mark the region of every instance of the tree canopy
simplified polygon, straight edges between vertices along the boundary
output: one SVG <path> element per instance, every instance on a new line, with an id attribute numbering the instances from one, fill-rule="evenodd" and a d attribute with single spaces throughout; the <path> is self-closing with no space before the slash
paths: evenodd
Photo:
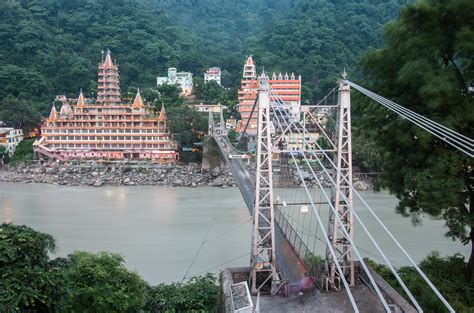
<path id="1" fill-rule="evenodd" d="M 65 286 L 65 294 L 61 300 L 61 308 L 68 312 L 84 312 L 88 311 L 93 307 L 95 311 L 102 312 L 138 312 L 145 305 L 148 286 L 137 273 L 132 272 L 125 268 L 123 257 L 116 254 L 103 252 L 96 254 L 84 252 L 76 252 L 68 257 L 68 264 L 63 273 Z"/>
<path id="2" fill-rule="evenodd" d="M 27 311 L 31 309 L 36 309 L 42 313 L 54 308 L 58 298 L 58 292 L 56 288 L 58 281 L 58 275 L 56 275 L 55 264 L 50 261 L 48 253 L 54 251 L 56 247 L 54 238 L 47 234 L 37 232 L 26 226 L 16 226 L 11 224 L 3 223 L 0 228 L 0 311 L 4 312 L 21 311 Z"/>
<path id="3" fill-rule="evenodd" d="M 387 26 L 385 33 L 386 44 L 384 48 L 370 52 L 362 60 L 364 79 L 363 84 L 368 88 L 412 110 L 436 121 L 473 139 L 474 102 L 473 95 L 467 92 L 468 83 L 474 81 L 473 39 L 474 33 L 474 2 L 464 0 L 423 0 L 407 6 L 402 10 L 400 18 Z M 425 213 L 436 218 L 444 219 L 449 229 L 447 235 L 467 243 L 474 240 L 474 208 L 472 203 L 474 183 L 473 160 L 423 130 L 372 102 L 360 102 L 356 109 L 358 132 L 367 142 L 372 142 L 373 152 L 380 161 L 379 165 L 384 174 L 379 187 L 387 188 L 399 198 L 398 212 L 412 217 L 415 222 Z M 474 281 L 474 256 L 471 256 L 468 276 Z"/>
<path id="4" fill-rule="evenodd" d="M 130 97 L 130 90 L 151 88 L 155 86 L 157 76 L 162 75 L 169 66 L 192 72 L 200 78 L 207 67 L 221 66 L 223 86 L 233 89 L 230 95 L 235 102 L 245 56 L 254 52 L 258 64 L 270 70 L 294 72 L 302 75 L 304 86 L 304 98 L 310 101 L 322 96 L 335 77 L 345 67 L 353 68 L 357 55 L 368 48 L 379 46 L 381 25 L 398 14 L 402 1 L 388 1 L 380 3 L 366 0 L 353 2 L 334 0 L 299 0 L 189 1 L 173 0 L 169 1 L 147 0 L 128 1 L 84 0 L 73 1 L 59 0 L 39 1 L 0 1 L 0 120 L 29 125 L 37 120 L 38 112 L 46 116 L 55 95 L 62 94 L 76 98 L 81 87 L 87 97 L 95 97 L 97 65 L 101 57 L 101 51 L 109 47 L 120 68 L 121 88 L 124 98 Z M 30 104 L 31 112 L 23 110 L 18 114 L 26 120 L 8 121 L 11 111 L 1 107 L 8 107 L 14 99 Z"/>
<path id="5" fill-rule="evenodd" d="M 193 278 L 185 283 L 160 284 L 156 286 L 150 286 L 135 272 L 129 270 L 125 267 L 123 257 L 117 254 L 104 252 L 92 253 L 78 251 L 65 258 L 50 259 L 48 254 L 56 249 L 53 236 L 36 231 L 29 227 L 3 223 L 0 228 L 0 312 L 169 312 L 200 311 L 212 312 L 217 310 L 219 299 L 219 288 L 215 277 L 211 274 Z"/>
<path id="6" fill-rule="evenodd" d="M 450 304 L 457 312 L 471 312 L 474 305 L 474 282 L 467 282 L 464 271 L 466 264 L 464 256 L 457 254 L 443 258 L 437 252 L 433 252 L 420 262 L 419 266 Z M 436 313 L 440 313 L 449 312 L 446 308 L 418 273 L 414 267 L 404 266 L 397 269 L 400 276 L 422 308 L 425 312 Z M 410 302 L 408 297 L 388 267 L 369 260 L 369 265 L 374 269 L 393 287 Z"/>

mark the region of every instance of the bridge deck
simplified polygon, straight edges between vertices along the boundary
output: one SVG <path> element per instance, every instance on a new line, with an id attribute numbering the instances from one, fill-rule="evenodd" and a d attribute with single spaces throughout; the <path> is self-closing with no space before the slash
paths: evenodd
<path id="1" fill-rule="evenodd" d="M 308 313 L 333 313 L 352 312 L 354 311 L 346 292 L 341 292 L 321 293 L 318 289 L 300 296 L 298 295 L 287 298 L 280 297 L 264 296 L 260 296 L 260 312 L 283 313 L 289 312 Z M 360 312 L 364 312 L 379 313 L 386 312 L 382 304 L 374 294 L 367 286 L 361 284 L 351 288 L 351 290 L 359 308 Z M 256 303 L 256 297 L 253 297 L 253 303 Z"/>
<path id="2" fill-rule="evenodd" d="M 307 276 L 308 269 L 293 248 L 291 244 L 287 239 L 277 223 L 276 222 L 275 233 L 275 242 L 277 263 L 283 279 L 288 281 L 291 284 L 297 283 L 301 277 Z M 229 159 L 228 156 L 231 148 L 230 143 L 220 137 L 214 137 L 219 147 L 221 152 L 228 164 L 240 189 L 251 215 L 253 216 L 253 211 L 255 195 L 255 175 L 251 175 L 250 171 L 244 163 L 239 159 Z"/>

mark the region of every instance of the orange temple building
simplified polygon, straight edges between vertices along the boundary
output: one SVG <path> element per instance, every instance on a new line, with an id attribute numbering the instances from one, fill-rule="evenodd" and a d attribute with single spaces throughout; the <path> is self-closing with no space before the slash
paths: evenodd
<path id="1" fill-rule="evenodd" d="M 110 51 L 108 50 L 105 59 L 99 64 L 97 100 L 86 99 L 81 91 L 77 99 L 62 99 L 62 107 L 58 113 L 53 104 L 49 117 L 45 119 L 42 125 L 42 135 L 40 139 L 36 140 L 33 146 L 36 155 L 62 160 L 77 159 L 111 159 L 116 160 L 129 159 L 158 160 L 162 162 L 174 162 L 178 159 L 177 146 L 168 129 L 165 109 L 162 107 L 158 115 L 153 113 L 144 103 L 139 91 L 138 91 L 132 104 L 122 102 L 120 96 L 119 73 L 118 67 L 111 59 Z"/>
<path id="2" fill-rule="evenodd" d="M 239 112 L 241 116 L 241 120 L 237 127 L 237 131 L 243 132 L 248 122 L 246 132 L 250 134 L 256 134 L 257 130 L 258 112 L 258 105 L 256 105 L 255 110 L 251 116 L 251 113 L 254 105 L 257 98 L 259 83 L 256 72 L 256 67 L 252 55 L 248 56 L 244 66 L 243 76 L 238 94 L 239 108 Z M 275 72 L 269 80 L 269 84 L 274 90 L 281 100 L 290 105 L 292 109 L 291 111 L 293 115 L 297 116 L 299 113 L 301 102 L 301 75 L 296 79 L 294 74 L 275 74 Z"/>

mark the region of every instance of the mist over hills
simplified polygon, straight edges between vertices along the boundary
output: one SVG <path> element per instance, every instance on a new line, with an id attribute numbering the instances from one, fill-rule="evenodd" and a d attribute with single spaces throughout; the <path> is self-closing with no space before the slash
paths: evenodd
<path id="1" fill-rule="evenodd" d="M 43 110 L 58 92 L 74 97 L 81 87 L 88 96 L 94 96 L 96 85 L 96 69 L 102 49 L 110 48 L 120 67 L 122 91 L 138 86 L 145 88 L 154 86 L 156 76 L 164 74 L 168 67 L 174 66 L 200 76 L 207 66 L 220 66 L 223 70 L 223 83 L 228 87 L 237 87 L 246 54 L 254 54 L 258 66 L 270 71 L 294 72 L 302 75 L 304 87 L 303 98 L 312 102 L 334 84 L 334 77 L 345 67 L 352 71 L 360 54 L 370 48 L 381 46 L 381 35 L 384 23 L 397 16 L 403 1 L 395 1 L 283 0 L 265 1 L 249 0 L 239 1 L 149 0 L 131 1 L 81 0 L 73 1 L 61 0 L 23 1 L 4 1 L 0 3 L 0 101 L 8 96 L 32 100 Z"/>

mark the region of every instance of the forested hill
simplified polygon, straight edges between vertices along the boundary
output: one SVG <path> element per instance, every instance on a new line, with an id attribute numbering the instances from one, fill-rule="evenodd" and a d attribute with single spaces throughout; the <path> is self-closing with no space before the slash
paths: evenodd
<path id="1" fill-rule="evenodd" d="M 237 86 L 246 54 L 254 53 L 258 64 L 266 68 L 301 73 L 305 84 L 305 96 L 316 100 L 328 85 L 319 82 L 335 75 L 345 66 L 351 68 L 360 52 L 380 44 L 380 36 L 383 23 L 397 15 L 402 2 L 393 0 L 381 1 L 364 0 L 351 2 L 336 0 L 245 0 L 241 1 L 225 0 L 136 0 L 80 0 L 70 1 L 66 0 L 18 1 L 0 1 L 0 111 L 6 96 L 30 100 L 45 113 L 55 94 L 63 93 L 74 97 L 82 87 L 87 96 L 93 96 L 95 92 L 96 69 L 102 49 L 110 48 L 120 67 L 122 91 L 126 91 L 130 87 L 153 87 L 157 74 L 164 74 L 167 67 L 174 66 L 200 76 L 207 66 L 219 66 L 225 69 L 223 81 L 227 86 Z"/>
<path id="2" fill-rule="evenodd" d="M 251 45 L 256 59 L 270 71 L 293 71 L 302 75 L 304 85 L 303 98 L 314 101 L 327 93 L 335 84 L 336 78 L 345 67 L 352 79 L 357 76 L 356 67 L 357 61 L 362 53 L 374 48 L 380 47 L 384 26 L 388 21 L 397 17 L 403 1 L 331 0 L 298 0 L 286 13 L 284 17 L 278 19 L 257 35 L 256 39 Z"/>

